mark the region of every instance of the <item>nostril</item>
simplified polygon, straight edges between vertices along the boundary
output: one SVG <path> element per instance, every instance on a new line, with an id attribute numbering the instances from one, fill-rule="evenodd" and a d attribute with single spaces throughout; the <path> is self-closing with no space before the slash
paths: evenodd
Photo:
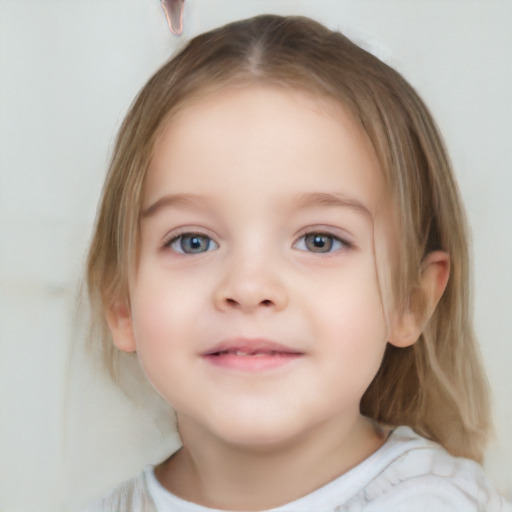
<path id="1" fill-rule="evenodd" d="M 227 298 L 226 297 L 225 302 L 228 306 L 236 308 L 240 307 L 243 304 L 232 298 Z M 273 305 L 273 301 L 268 299 L 265 299 L 261 301 L 260 300 L 259 305 L 265 307 L 269 307 Z M 253 304 L 256 306 L 258 303 Z"/>

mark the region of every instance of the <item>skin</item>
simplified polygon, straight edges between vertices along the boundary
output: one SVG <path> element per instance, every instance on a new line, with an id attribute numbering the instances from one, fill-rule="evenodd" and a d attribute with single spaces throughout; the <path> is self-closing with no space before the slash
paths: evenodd
<path id="1" fill-rule="evenodd" d="M 387 341 L 402 347 L 415 342 L 421 329 L 410 316 L 383 313 L 374 249 L 378 243 L 379 256 L 391 261 L 397 242 L 386 187 L 375 154 L 363 130 L 340 104 L 301 93 L 261 85 L 216 92 L 192 102 L 170 121 L 156 145 L 145 185 L 139 265 L 130 286 L 129 307 L 120 299 L 106 315 L 117 347 L 126 351 L 136 351 L 149 381 L 176 410 L 184 447 L 155 470 L 162 485 L 184 499 L 219 509 L 257 510 L 282 505 L 315 490 L 364 460 L 385 442 L 383 433 L 359 413 L 359 401 L 379 368 Z M 220 342 L 249 345 L 261 339 L 278 343 L 297 355 L 275 367 L 265 366 L 272 357 L 263 358 L 263 367 L 247 369 L 244 365 L 220 366 L 204 355 Z M 447 280 L 448 256 L 436 252 L 423 264 L 424 287 L 433 310 Z"/>

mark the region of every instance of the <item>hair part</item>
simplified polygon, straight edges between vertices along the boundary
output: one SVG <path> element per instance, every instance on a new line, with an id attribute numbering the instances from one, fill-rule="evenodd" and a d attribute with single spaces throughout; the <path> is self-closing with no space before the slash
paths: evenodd
<path id="1" fill-rule="evenodd" d="M 452 454 L 481 460 L 490 428 L 488 387 L 473 331 L 470 282 L 469 235 L 461 200 L 441 136 L 426 106 L 400 74 L 343 36 L 307 18 L 266 15 L 230 24 L 194 38 L 150 79 L 131 107 L 119 132 L 103 192 L 87 266 L 87 283 L 93 319 L 109 370 L 115 376 L 121 355 L 111 341 L 103 313 L 119 300 L 129 301 L 129 279 L 136 268 L 144 181 L 155 144 L 166 123 L 177 111 L 204 94 L 228 86 L 266 84 L 301 90 L 336 101 L 347 107 L 366 132 L 375 150 L 395 205 L 396 225 L 399 233 L 398 262 L 391 270 L 379 268 L 384 305 L 404 312 L 410 310 L 413 296 L 415 313 L 423 315 L 422 300 L 418 293 L 422 259 L 430 252 L 439 249 L 450 254 L 451 273 L 445 293 L 417 342 L 409 348 L 387 347 L 381 367 L 361 401 L 361 412 L 377 421 L 393 425 L 407 424 L 419 433 L 440 443 Z"/>

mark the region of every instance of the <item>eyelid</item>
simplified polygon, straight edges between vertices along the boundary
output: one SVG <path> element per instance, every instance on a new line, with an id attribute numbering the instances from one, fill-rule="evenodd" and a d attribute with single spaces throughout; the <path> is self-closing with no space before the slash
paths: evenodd
<path id="1" fill-rule="evenodd" d="M 330 254 L 344 250 L 352 249 L 356 247 L 356 244 L 353 237 L 345 231 L 335 227 L 330 227 L 323 225 L 325 226 L 309 226 L 301 230 L 297 235 L 292 247 L 296 247 L 300 240 L 304 239 L 306 236 L 316 234 L 331 237 L 341 243 L 343 247 L 339 249 L 323 253 L 319 252 L 316 254 L 322 254 L 326 256 Z"/>
<path id="2" fill-rule="evenodd" d="M 216 244 L 217 248 L 219 247 L 219 243 L 216 239 L 218 238 L 207 229 L 190 226 L 182 226 L 184 227 L 179 227 L 172 230 L 165 235 L 162 240 L 161 245 L 163 249 L 169 249 L 171 242 L 175 241 L 176 239 L 185 235 L 196 235 L 209 238 L 212 242 Z"/>

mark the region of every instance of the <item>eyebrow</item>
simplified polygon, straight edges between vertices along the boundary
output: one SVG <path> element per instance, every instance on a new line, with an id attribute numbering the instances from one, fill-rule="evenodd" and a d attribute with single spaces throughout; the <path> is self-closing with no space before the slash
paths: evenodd
<path id="1" fill-rule="evenodd" d="M 207 198 L 199 195 L 191 194 L 175 194 L 173 195 L 167 195 L 162 197 L 147 207 L 142 212 L 141 217 L 145 218 L 153 216 L 159 211 L 164 208 L 174 206 L 197 207 L 206 202 L 208 202 Z"/>
<path id="2" fill-rule="evenodd" d="M 293 201 L 293 206 L 297 209 L 302 209 L 320 206 L 327 207 L 344 207 L 353 209 L 367 215 L 373 220 L 373 216 L 369 209 L 362 202 L 355 198 L 344 194 L 332 193 L 316 192 L 314 193 L 307 193 L 296 196 Z"/>
<path id="3" fill-rule="evenodd" d="M 292 203 L 293 209 L 297 210 L 316 207 L 341 207 L 350 208 L 369 216 L 372 220 L 373 216 L 368 208 L 361 202 L 355 198 L 342 194 L 320 192 L 300 194 L 293 198 Z M 157 212 L 165 208 L 174 206 L 181 207 L 199 207 L 209 200 L 203 196 L 192 194 L 175 194 L 173 195 L 165 195 L 147 207 L 142 212 L 141 217 L 146 218 L 154 216 Z"/>

